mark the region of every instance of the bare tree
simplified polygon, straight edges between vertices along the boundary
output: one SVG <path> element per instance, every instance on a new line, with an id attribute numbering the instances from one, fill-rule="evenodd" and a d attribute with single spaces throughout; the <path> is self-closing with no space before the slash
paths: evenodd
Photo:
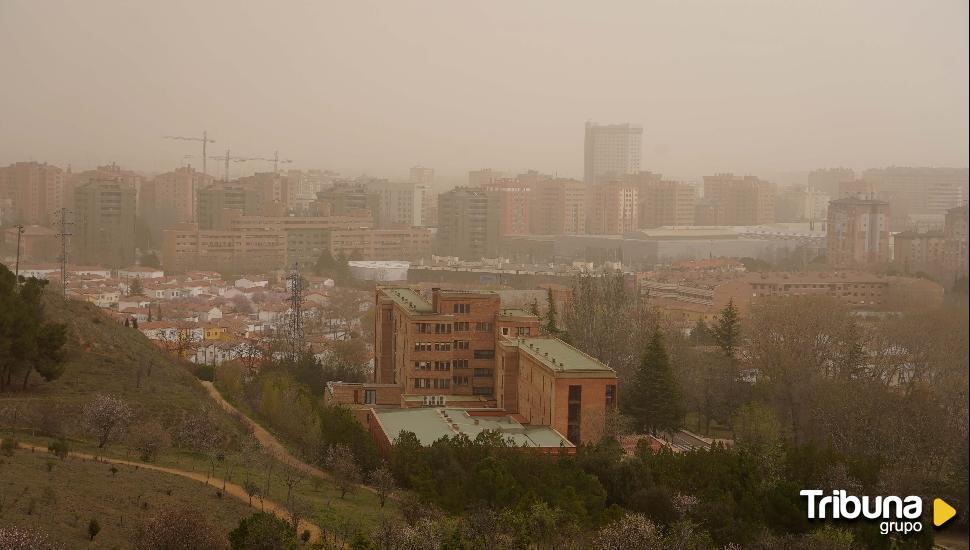
<path id="1" fill-rule="evenodd" d="M 127 428 L 133 416 L 132 410 L 126 402 L 113 396 L 99 394 L 85 406 L 82 415 L 82 425 L 98 439 L 98 448 L 103 448 L 110 440 L 121 437 Z"/>

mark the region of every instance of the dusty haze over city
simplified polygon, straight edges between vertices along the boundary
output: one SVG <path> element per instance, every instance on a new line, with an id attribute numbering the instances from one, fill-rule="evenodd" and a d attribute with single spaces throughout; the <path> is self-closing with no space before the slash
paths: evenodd
<path id="1" fill-rule="evenodd" d="M 690 181 L 721 170 L 779 178 L 826 166 L 965 166 L 968 143 L 967 1 L 766 1 L 494 2 L 206 2 L 45 2 L 0 0 L 0 165 L 30 159 L 83 169 L 111 162 L 151 174 L 170 170 L 196 149 L 188 143 L 160 139 L 163 134 L 196 135 L 206 128 L 219 155 L 228 144 L 238 155 L 267 156 L 277 149 L 298 168 L 326 168 L 345 174 L 403 178 L 415 163 L 436 168 L 438 185 L 464 184 L 466 171 L 486 167 L 515 172 L 527 168 L 581 178 L 584 121 L 643 124 L 643 169 Z M 222 176 L 219 163 L 210 163 L 208 172 Z M 249 172 L 260 167 L 249 164 L 231 167 Z"/>

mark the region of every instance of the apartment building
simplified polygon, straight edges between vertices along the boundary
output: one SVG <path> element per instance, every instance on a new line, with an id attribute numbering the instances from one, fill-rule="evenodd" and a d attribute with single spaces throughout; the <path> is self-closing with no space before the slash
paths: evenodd
<path id="1" fill-rule="evenodd" d="M 75 188 L 74 226 L 72 242 L 74 255 L 79 262 L 110 267 L 122 267 L 135 264 L 135 240 L 136 190 L 131 184 L 113 179 L 88 181 Z"/>
<path id="2" fill-rule="evenodd" d="M 647 172 L 636 175 L 630 177 L 630 181 L 636 185 L 638 192 L 638 228 L 654 228 L 664 226 L 678 226 L 693 225 L 695 220 L 695 212 L 697 201 L 697 193 L 694 186 L 681 182 L 658 179 L 660 175 Z M 658 178 L 640 176 L 641 174 L 653 176 Z"/>
<path id="3" fill-rule="evenodd" d="M 198 191 L 197 222 L 201 230 L 226 230 L 229 226 L 229 220 L 233 217 L 246 215 L 253 216 L 260 213 L 260 201 L 259 196 L 255 189 L 248 188 L 236 182 L 217 182 L 204 187 Z"/>
<path id="4" fill-rule="evenodd" d="M 331 187 L 317 192 L 317 202 L 327 207 L 332 215 L 349 216 L 356 216 L 365 215 L 373 218 L 378 215 L 380 204 L 380 195 L 369 188 L 366 181 L 340 181 Z"/>
<path id="5" fill-rule="evenodd" d="M 158 175 L 142 184 L 138 199 L 138 214 L 144 220 L 156 242 L 160 237 L 160 229 L 183 223 L 195 222 L 197 191 L 205 188 L 213 182 L 213 177 L 204 175 L 190 166 L 185 166 L 173 171 Z"/>
<path id="6" fill-rule="evenodd" d="M 943 264 L 945 273 L 949 277 L 967 276 L 968 272 L 968 204 L 948 210 L 945 218 L 944 235 L 945 243 Z"/>
<path id="7" fill-rule="evenodd" d="M 838 268 L 854 268 L 884 264 L 890 262 L 890 208 L 886 201 L 848 197 L 830 202 L 828 211 L 827 232 L 827 261 L 829 265 Z"/>
<path id="8" fill-rule="evenodd" d="M 531 189 L 527 182 L 517 179 L 499 179 L 483 184 L 482 188 L 486 191 L 497 195 L 499 204 L 499 232 L 501 236 L 512 235 L 524 235 L 529 233 L 530 227 L 530 205 Z"/>
<path id="9" fill-rule="evenodd" d="M 586 186 L 583 181 L 561 178 L 539 180 L 531 185 L 530 213 L 529 220 L 531 234 L 540 235 L 574 235 L 586 233 Z"/>
<path id="10" fill-rule="evenodd" d="M 498 195 L 479 188 L 459 187 L 438 196 L 438 206 L 439 225 L 436 245 L 440 254 L 468 259 L 492 258 L 497 255 L 500 232 L 500 204 Z"/>
<path id="11" fill-rule="evenodd" d="M 729 172 L 704 177 L 704 200 L 715 206 L 716 225 L 760 225 L 773 223 L 775 212 L 775 185 L 754 176 L 735 176 Z"/>
<path id="12" fill-rule="evenodd" d="M 32 162 L 20 162 L 4 167 L 0 167 L 0 199 L 10 200 L 10 204 L 3 222 L 30 225 L 51 226 L 57 219 L 56 212 L 63 207 L 71 207 L 73 203 L 72 188 L 67 174 L 58 167 L 44 163 Z"/>
<path id="13" fill-rule="evenodd" d="M 843 198 L 838 195 L 839 191 L 839 184 L 842 182 L 856 180 L 855 172 L 850 168 L 836 168 L 820 169 L 814 170 L 808 174 L 807 183 L 808 187 L 816 189 L 825 194 L 838 198 Z"/>
<path id="14" fill-rule="evenodd" d="M 639 207 L 639 191 L 636 185 L 620 180 L 598 183 L 588 188 L 587 203 L 587 234 L 620 235 L 637 230 L 639 225 L 638 221 Z"/>
<path id="15" fill-rule="evenodd" d="M 431 189 L 429 184 L 411 182 L 390 182 L 381 180 L 368 183 L 366 188 L 371 192 L 377 194 L 377 209 L 375 219 L 376 226 L 380 228 L 392 228 L 422 226 L 428 225 L 426 221 L 424 212 L 427 202 L 426 195 L 431 195 Z"/>
<path id="16" fill-rule="evenodd" d="M 909 231 L 893 235 L 893 264 L 904 273 L 909 274 L 923 273 L 939 277 L 943 272 L 945 246 L 946 240 L 942 231 L 934 231 L 923 233 Z"/>

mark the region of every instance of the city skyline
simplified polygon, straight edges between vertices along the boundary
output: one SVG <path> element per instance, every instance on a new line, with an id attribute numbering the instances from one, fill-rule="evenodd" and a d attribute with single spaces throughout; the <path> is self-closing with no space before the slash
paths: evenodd
<path id="1" fill-rule="evenodd" d="M 923 5 L 871 3 L 800 5 L 792 3 L 735 2 L 714 8 L 696 3 L 626 5 L 606 13 L 583 7 L 503 6 L 485 8 L 428 5 L 426 10 L 362 4 L 342 10 L 307 3 L 280 12 L 265 6 L 228 10 L 217 3 L 156 11 L 149 7 L 70 5 L 53 8 L 13 1 L 0 7 L 1 68 L 8 77 L 0 118 L 10 130 L 0 138 L 0 165 L 27 159 L 86 168 L 113 162 L 150 174 L 166 172 L 186 162 L 202 165 L 191 143 L 160 139 L 164 135 L 196 136 L 206 129 L 216 142 L 208 153 L 271 157 L 276 149 L 297 168 L 326 168 L 348 175 L 362 174 L 403 179 L 413 164 L 433 167 L 442 186 L 460 182 L 468 170 L 490 167 L 509 172 L 530 169 L 576 178 L 582 177 L 584 121 L 643 125 L 642 167 L 670 178 L 699 182 L 704 174 L 729 172 L 781 179 L 776 174 L 803 173 L 819 167 L 967 166 L 967 82 L 966 5 L 954 2 Z M 262 29 L 282 29 L 298 39 L 276 44 L 249 38 Z M 230 166 L 247 174 L 273 165 L 249 162 Z M 881 10 L 880 27 L 865 32 L 874 8 Z M 210 159 L 209 175 L 221 176 L 221 163 Z M 360 30 L 367 30 L 369 44 L 357 45 Z M 596 30 L 599 40 L 576 40 Z M 469 41 L 468 30 L 487 39 Z M 98 32 L 100 25 L 111 25 L 113 33 Z"/>

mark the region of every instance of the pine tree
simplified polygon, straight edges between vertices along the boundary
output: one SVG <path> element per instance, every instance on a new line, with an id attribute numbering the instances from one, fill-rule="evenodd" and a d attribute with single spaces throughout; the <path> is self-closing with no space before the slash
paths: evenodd
<path id="1" fill-rule="evenodd" d="M 734 304 L 732 298 L 721 312 L 719 316 L 716 324 L 713 328 L 713 335 L 716 345 L 719 346 L 726 357 L 734 358 L 740 341 L 740 318 L 738 310 Z"/>
<path id="2" fill-rule="evenodd" d="M 545 323 L 545 329 L 548 334 L 558 334 L 559 330 L 557 320 L 557 312 L 552 290 L 551 288 L 547 290 L 547 311 Z"/>
<path id="3" fill-rule="evenodd" d="M 129 296 L 137 296 L 142 294 L 144 290 L 143 288 L 143 284 L 140 278 L 134 278 L 129 285 Z"/>
<path id="4" fill-rule="evenodd" d="M 629 412 L 637 422 L 640 428 L 655 433 L 659 431 L 670 431 L 678 428 L 683 415 L 681 392 L 672 370 L 669 357 L 661 330 L 656 328 L 645 350 L 630 393 L 624 401 Z"/>
<path id="5" fill-rule="evenodd" d="M 699 346 L 711 344 L 712 338 L 711 330 L 703 319 L 698 319 L 690 334 L 690 339 L 693 344 Z"/>

